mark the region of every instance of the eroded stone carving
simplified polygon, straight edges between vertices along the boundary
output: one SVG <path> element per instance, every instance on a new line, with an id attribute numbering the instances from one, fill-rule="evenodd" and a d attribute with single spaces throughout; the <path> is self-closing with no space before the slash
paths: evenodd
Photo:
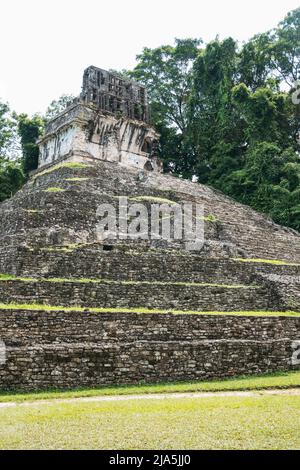
<path id="1" fill-rule="evenodd" d="M 145 88 L 138 83 L 123 79 L 114 74 L 92 66 L 86 69 L 84 73 L 82 91 L 79 97 L 63 112 L 50 121 L 46 127 L 45 135 L 39 142 L 40 150 L 39 167 L 52 164 L 63 159 L 74 161 L 81 161 L 90 158 L 116 162 L 126 166 L 132 166 L 148 171 L 162 171 L 162 166 L 157 156 L 159 141 L 159 136 L 150 124 L 149 105 Z"/>

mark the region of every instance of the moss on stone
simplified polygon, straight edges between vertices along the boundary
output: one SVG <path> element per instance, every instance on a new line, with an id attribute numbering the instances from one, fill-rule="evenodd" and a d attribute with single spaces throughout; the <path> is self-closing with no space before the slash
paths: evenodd
<path id="1" fill-rule="evenodd" d="M 209 214 L 209 215 L 203 217 L 202 220 L 209 222 L 217 222 L 218 220 L 213 214 Z"/>

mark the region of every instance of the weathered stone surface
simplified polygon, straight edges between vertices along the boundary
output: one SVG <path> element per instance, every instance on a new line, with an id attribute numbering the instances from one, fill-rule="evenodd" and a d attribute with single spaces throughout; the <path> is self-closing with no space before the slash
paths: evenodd
<path id="1" fill-rule="evenodd" d="M 152 315 L 112 313 L 49 312 L 41 311 L 32 312 L 24 311 L 0 311 L 0 327 L 3 339 L 7 347 L 7 363 L 0 368 L 0 382 L 2 388 L 17 389 L 40 389 L 54 387 L 62 388 L 66 387 L 93 386 L 107 384 L 149 382 L 205 379 L 215 377 L 227 377 L 244 374 L 271 372 L 296 368 L 291 363 L 293 352 L 292 343 L 300 337 L 300 318 L 272 318 L 196 315 Z"/>
<path id="2" fill-rule="evenodd" d="M 39 142 L 40 151 L 39 166 L 44 168 L 63 159 L 78 162 L 89 159 L 99 159 L 118 163 L 122 165 L 135 167 L 140 169 L 161 171 L 162 167 L 157 157 L 157 152 L 159 136 L 150 124 L 149 106 L 145 88 L 138 83 L 121 78 L 116 75 L 92 66 L 84 71 L 82 93 L 66 110 L 54 118 L 47 124 L 45 134 Z"/>
<path id="3" fill-rule="evenodd" d="M 267 285 L 259 287 L 253 287 L 249 286 L 234 288 L 218 286 L 184 285 L 179 285 L 175 283 L 157 284 L 152 283 L 146 284 L 129 284 L 104 281 L 99 283 L 87 282 L 50 282 L 38 280 L 29 282 L 19 281 L 1 281 L 0 286 L 0 299 L 6 303 L 23 303 L 32 304 L 36 302 L 51 305 L 92 307 L 123 308 L 129 307 L 138 308 L 177 309 L 203 311 L 230 311 L 235 310 L 239 311 L 266 310 L 277 310 L 289 308 L 282 304 L 280 296 Z"/>

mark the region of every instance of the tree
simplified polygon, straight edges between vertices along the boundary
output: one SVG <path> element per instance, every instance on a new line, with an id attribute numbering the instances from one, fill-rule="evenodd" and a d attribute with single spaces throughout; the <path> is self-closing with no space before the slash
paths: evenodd
<path id="1" fill-rule="evenodd" d="M 11 113 L 10 109 L 8 104 L 0 101 L 0 158 L 7 158 L 16 159 L 18 155 L 19 151 L 17 131 L 17 122 L 14 113 Z"/>
<path id="2" fill-rule="evenodd" d="M 131 73 L 131 77 L 145 85 L 149 94 L 151 105 L 153 123 L 156 125 L 162 136 L 161 143 L 161 156 L 168 171 L 175 172 L 188 177 L 192 170 L 193 149 L 188 135 L 190 131 L 189 120 L 189 103 L 192 80 L 192 71 L 193 63 L 199 52 L 200 39 L 176 39 L 175 46 L 166 45 L 155 49 L 145 48 L 141 54 L 137 56 L 138 64 Z"/>
<path id="3" fill-rule="evenodd" d="M 263 87 L 271 78 L 275 78 L 273 73 L 272 62 L 272 49 L 274 45 L 272 36 L 270 32 L 259 34 L 255 36 L 243 45 L 238 54 L 238 59 L 239 61 L 238 66 L 239 82 L 243 83 L 253 91 L 254 91 L 258 88 Z M 273 85 L 278 85 L 279 80 L 275 80 Z"/>
<path id="4" fill-rule="evenodd" d="M 57 100 L 53 100 L 48 107 L 45 114 L 45 120 L 48 121 L 55 117 L 55 116 L 63 111 L 73 102 L 75 98 L 73 95 L 63 94 Z"/>
<path id="5" fill-rule="evenodd" d="M 231 37 L 223 41 L 214 40 L 203 49 L 195 61 L 193 71 L 193 84 L 190 103 L 192 137 L 196 150 L 197 156 L 194 171 L 201 182 L 212 184 L 219 188 L 218 180 L 227 173 L 239 167 L 241 156 L 244 150 L 245 141 L 242 130 L 242 118 L 237 112 L 232 99 L 232 89 L 237 81 L 237 44 Z"/>
<path id="6" fill-rule="evenodd" d="M 34 115 L 31 119 L 26 114 L 22 114 L 18 116 L 18 132 L 21 140 L 22 150 L 22 167 L 25 175 L 28 176 L 29 172 L 37 168 L 38 164 L 39 149 L 37 143 L 38 138 L 41 136 L 44 128 L 44 121 L 42 117 L 38 115 Z"/>
<path id="7" fill-rule="evenodd" d="M 200 42 L 192 39 L 177 40 L 175 46 L 164 46 L 154 49 L 145 49 L 138 57 L 138 64 L 132 73 L 133 77 L 143 83 L 149 91 L 151 102 L 153 121 L 161 135 L 161 154 L 165 170 L 190 179 L 196 175 L 200 182 L 211 185 L 236 199 L 270 215 L 278 222 L 299 229 L 299 185 L 299 159 L 300 105 L 293 104 L 292 96 L 295 87 L 287 90 L 286 85 L 299 77 L 299 22 L 300 8 L 289 14 L 274 30 L 257 35 L 241 47 L 231 37 L 221 41 L 217 38 L 200 49 Z"/>
<path id="8" fill-rule="evenodd" d="M 4 158 L 0 158 L 0 202 L 8 198 L 17 191 L 21 187 L 24 182 L 24 176 L 22 171 L 18 163 L 9 160 Z"/>
<path id="9" fill-rule="evenodd" d="M 272 65 L 275 71 L 278 73 L 281 80 L 291 87 L 300 77 L 300 7 L 288 13 L 288 14 L 283 21 L 279 23 L 278 27 L 271 32 L 273 45 L 271 49 L 272 57 Z"/>
<path id="10" fill-rule="evenodd" d="M 17 123 L 14 114 L 11 112 L 8 104 L 0 102 L 0 201 L 2 201 L 9 197 L 19 189 L 23 183 L 24 177 L 18 161 L 17 136 Z"/>

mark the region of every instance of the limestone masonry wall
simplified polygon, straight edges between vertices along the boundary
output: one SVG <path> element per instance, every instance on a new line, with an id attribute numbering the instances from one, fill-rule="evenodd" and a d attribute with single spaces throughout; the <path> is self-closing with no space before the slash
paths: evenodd
<path id="1" fill-rule="evenodd" d="M 217 377 L 228 377 L 242 374 L 261 373 L 298 368 L 292 362 L 292 357 L 296 357 L 294 342 L 300 339 L 300 318 L 284 317 L 240 317 L 228 316 L 114 313 L 22 311 L 1 310 L 0 317 L 1 340 L 5 343 L 7 350 L 7 362 L 0 366 L 0 383 L 2 389 L 45 389 L 53 387 L 60 388 L 112 384 L 203 379 Z"/>
<path id="2" fill-rule="evenodd" d="M 42 303 L 48 305 L 117 308 L 135 308 L 189 310 L 207 311 L 258 310 L 280 310 L 281 304 L 275 293 L 263 287 L 249 287 L 233 288 L 195 285 L 161 284 L 138 284 L 106 283 L 54 282 L 38 281 L 34 282 L 12 281 L 1 281 L 0 286 L 0 297 L 2 302 L 25 304 Z"/>

